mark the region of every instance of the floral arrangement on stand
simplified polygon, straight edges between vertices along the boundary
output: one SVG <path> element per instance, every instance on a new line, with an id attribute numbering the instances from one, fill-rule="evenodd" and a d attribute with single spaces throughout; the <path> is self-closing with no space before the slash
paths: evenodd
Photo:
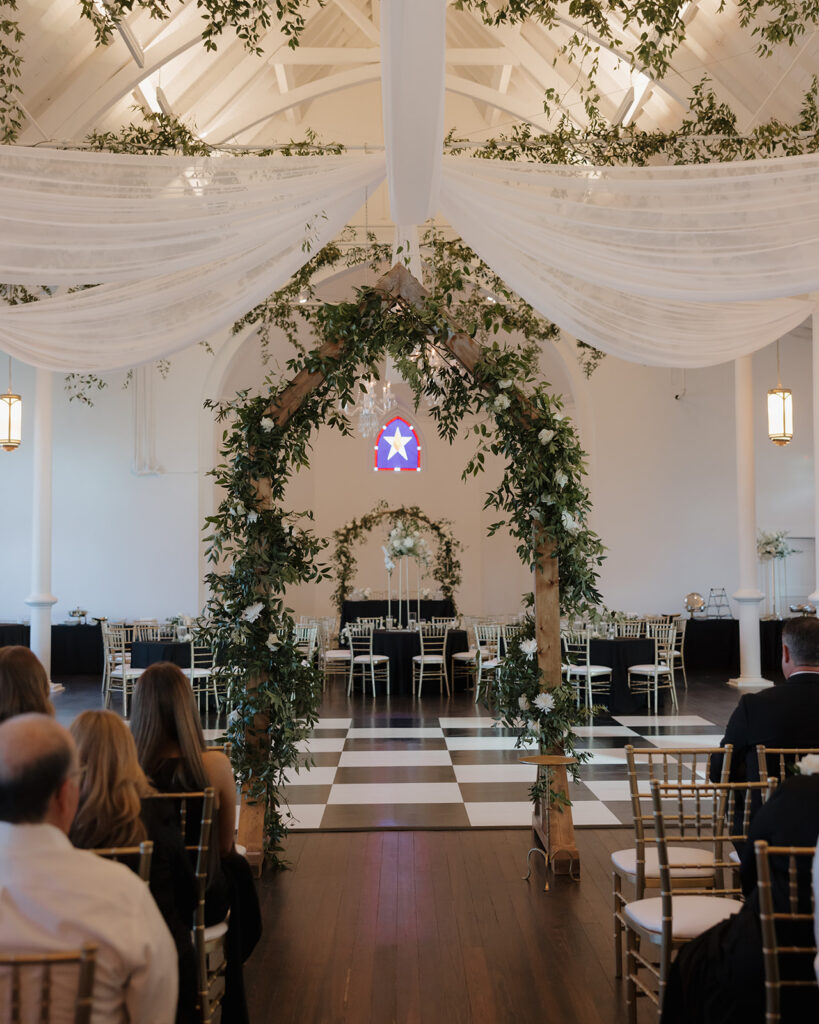
<path id="1" fill-rule="evenodd" d="M 800 549 L 793 548 L 788 539 L 788 531 L 777 531 L 767 532 L 759 530 L 757 537 L 757 553 L 760 561 L 769 563 L 769 576 L 771 609 L 770 617 L 780 618 L 778 604 L 780 600 L 784 598 L 787 590 L 787 569 L 786 560 L 790 555 L 800 553 Z M 777 570 L 781 564 L 782 578 L 778 587 Z"/>
<path id="2" fill-rule="evenodd" d="M 416 538 L 423 543 L 426 567 L 432 563 L 431 575 L 438 584 L 443 598 L 455 601 L 455 592 L 461 581 L 461 566 L 457 554 L 461 547 L 451 531 L 451 523 L 445 519 L 434 520 L 416 506 L 403 506 L 391 509 L 386 501 L 380 501 L 372 511 L 357 519 L 352 519 L 332 534 L 335 544 L 334 557 L 337 579 L 334 600 L 339 613 L 345 600 L 352 595 L 352 581 L 357 567 L 352 548 L 366 535 L 385 521 L 396 524 L 403 523 L 403 530 L 409 530 L 414 542 Z M 396 557 L 401 557 L 398 551 L 391 548 L 389 543 L 383 547 L 386 573 L 392 574 L 396 567 Z M 420 535 L 424 529 L 433 534 L 437 542 L 437 550 L 433 559 L 428 542 Z"/>
<path id="3" fill-rule="evenodd" d="M 542 674 L 538 665 L 534 618 L 526 616 L 520 633 L 508 641 L 506 655 L 497 672 L 493 694 L 496 704 L 496 717 L 498 724 L 506 728 L 517 730 L 516 747 L 520 748 L 536 742 L 539 753 L 559 752 L 576 758 L 578 763 L 567 768 L 573 781 L 579 781 L 579 766 L 591 759 L 591 753 L 578 749 L 580 740 L 574 729 L 605 709 L 598 707 L 577 706 L 576 693 L 570 684 L 563 682 L 551 689 L 543 689 Z M 540 800 L 566 805 L 571 803 L 567 792 L 554 789 L 551 772 L 539 772 L 536 782 L 530 788 L 530 797 L 536 807 Z"/>

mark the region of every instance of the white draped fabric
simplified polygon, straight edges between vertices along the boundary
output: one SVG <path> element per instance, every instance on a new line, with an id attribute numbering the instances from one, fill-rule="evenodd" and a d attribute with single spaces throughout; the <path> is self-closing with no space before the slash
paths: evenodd
<path id="1" fill-rule="evenodd" d="M 280 286 L 322 246 L 332 239 L 364 202 L 365 195 L 385 178 L 383 156 L 282 158 L 234 157 L 206 158 L 150 157 L 0 147 L 0 281 L 28 285 L 99 285 L 26 305 L 0 306 L 0 347 L 27 362 L 54 370 L 103 370 L 131 366 L 180 350 L 229 325 Z"/>
<path id="2" fill-rule="evenodd" d="M 810 292 L 819 291 L 819 155 L 726 164 L 639 168 L 562 167 L 445 157 L 439 208 L 460 235 L 511 287 L 545 315 L 576 336 L 622 358 L 657 365 L 700 367 L 729 360 L 763 347 L 803 321 L 815 308 Z"/>
<path id="3" fill-rule="evenodd" d="M 396 225 L 419 225 L 436 213 L 440 181 L 444 130 L 446 0 L 384 0 L 381 6 L 382 102 L 388 181 L 392 218 Z"/>

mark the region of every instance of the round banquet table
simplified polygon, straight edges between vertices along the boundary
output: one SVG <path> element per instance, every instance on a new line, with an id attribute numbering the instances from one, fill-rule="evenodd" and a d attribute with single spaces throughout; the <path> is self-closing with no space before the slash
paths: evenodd
<path id="1" fill-rule="evenodd" d="M 191 647 L 189 642 L 161 641 L 134 641 L 131 648 L 131 666 L 135 668 L 145 668 L 158 662 L 169 661 L 183 668 L 190 668 L 190 655 Z"/>
<path id="2" fill-rule="evenodd" d="M 635 695 L 628 689 L 628 668 L 634 664 L 654 663 L 654 640 L 645 638 L 627 638 L 592 638 L 590 642 L 590 659 L 592 664 L 607 666 L 612 669 L 612 678 L 610 695 L 595 696 L 595 702 L 605 705 L 612 715 L 636 713 L 647 709 L 647 701 L 645 695 Z"/>
<path id="3" fill-rule="evenodd" d="M 420 639 L 418 631 L 402 630 L 375 630 L 373 634 L 373 654 L 386 654 L 390 660 L 390 694 L 412 693 L 412 658 L 420 653 Z M 450 629 L 447 636 L 446 655 L 446 665 L 452 689 L 451 661 L 453 654 L 468 651 L 467 630 Z M 436 693 L 436 681 L 428 682 L 425 675 L 425 692 Z M 459 688 L 466 689 L 465 685 L 459 679 Z"/>

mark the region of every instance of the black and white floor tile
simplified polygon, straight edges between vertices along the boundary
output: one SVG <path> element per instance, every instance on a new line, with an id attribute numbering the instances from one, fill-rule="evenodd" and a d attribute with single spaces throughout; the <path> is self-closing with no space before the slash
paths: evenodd
<path id="1" fill-rule="evenodd" d="M 302 745 L 303 759 L 313 763 L 291 774 L 286 790 L 294 830 L 342 830 L 408 828 L 526 827 L 532 821 L 528 790 L 535 777 L 535 768 L 519 761 L 528 752 L 516 747 L 514 733 L 497 727 L 491 717 L 442 717 L 420 723 L 408 716 L 395 716 L 377 726 L 358 724 L 354 718 L 321 718 L 310 739 Z M 637 747 L 717 746 L 723 729 L 697 714 L 600 718 L 578 731 L 593 758 L 582 770 L 582 782 L 570 786 L 576 827 L 616 827 L 631 823 L 624 747 L 628 744 Z"/>

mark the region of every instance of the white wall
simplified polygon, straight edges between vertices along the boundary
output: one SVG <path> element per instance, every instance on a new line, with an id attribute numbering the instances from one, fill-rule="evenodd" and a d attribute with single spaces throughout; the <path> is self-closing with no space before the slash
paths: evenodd
<path id="1" fill-rule="evenodd" d="M 209 426 L 199 437 L 202 397 L 232 395 L 238 386 L 259 386 L 264 376 L 255 343 L 247 341 L 233 358 L 208 355 L 199 347 L 173 357 L 170 376 L 155 383 L 156 453 L 162 474 L 143 478 L 132 473 L 133 434 L 131 393 L 121 391 L 122 375 L 112 375 L 109 389 L 95 395 L 95 408 L 67 403 L 58 377 L 55 387 L 54 500 L 54 621 L 62 621 L 75 603 L 108 617 L 193 614 L 199 607 L 201 517 L 213 486 L 200 476 L 216 462 L 217 430 Z M 679 609 L 687 591 L 736 586 L 733 367 L 728 365 L 686 373 L 686 394 L 677 402 L 683 381 L 681 372 L 640 367 L 608 357 L 587 384 L 571 367 L 571 341 L 543 354 L 543 375 L 561 390 L 576 389 L 570 407 L 590 455 L 594 525 L 610 550 L 600 578 L 603 597 L 610 607 L 639 612 Z M 513 611 L 530 582 L 506 536 L 486 540 L 485 529 L 494 516 L 482 509 L 484 494 L 501 468 L 493 465 L 483 479 L 459 481 L 472 444 L 461 439 L 451 448 L 439 441 L 424 415 L 417 418 L 426 448 L 426 469 L 420 474 L 374 474 L 365 441 L 342 438 L 325 429 L 317 435 L 311 470 L 298 477 L 292 488 L 293 505 L 315 510 L 317 532 L 325 534 L 371 509 L 378 499 L 422 506 L 432 517 L 450 517 L 463 544 L 464 579 L 458 604 L 468 614 Z M 755 356 L 758 522 L 763 529 L 786 529 L 810 543 L 813 537 L 810 344 L 804 331 L 782 343 L 783 383 L 795 390 L 796 438 L 788 448 L 777 449 L 766 439 L 765 392 L 775 381 L 774 347 Z M 27 618 L 31 521 L 31 425 L 34 373 L 15 363 L 15 384 L 24 397 L 24 443 L 16 453 L 0 453 L 2 560 L 0 564 L 0 620 Z M 377 536 L 359 550 L 358 585 L 381 589 L 386 585 Z M 324 611 L 333 587 L 329 584 L 291 595 L 298 612 Z"/>

